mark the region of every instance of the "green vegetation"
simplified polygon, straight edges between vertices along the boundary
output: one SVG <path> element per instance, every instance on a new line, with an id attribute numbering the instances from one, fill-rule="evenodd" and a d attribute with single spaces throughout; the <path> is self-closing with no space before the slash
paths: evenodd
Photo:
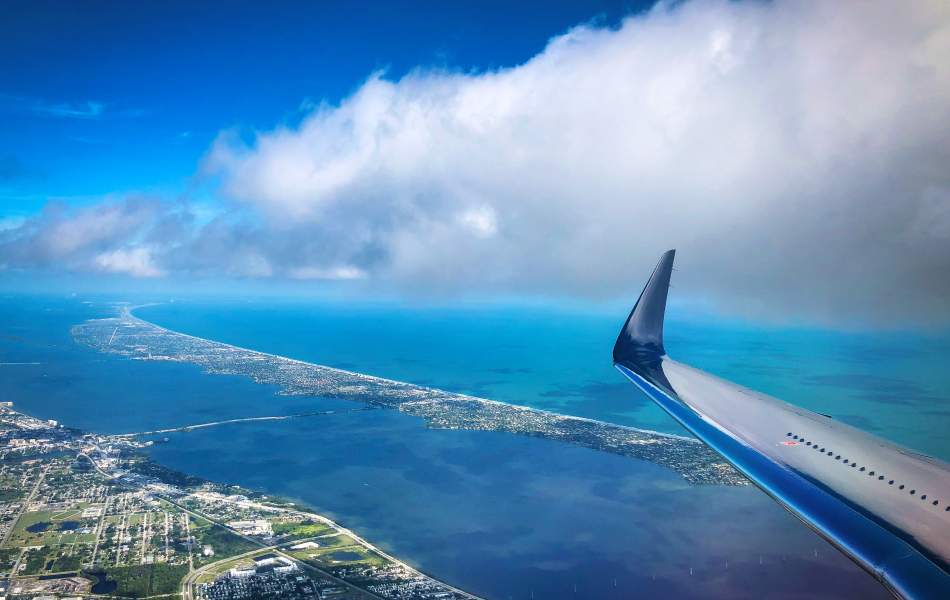
<path id="1" fill-rule="evenodd" d="M 0 550 L 0 572 L 4 573 L 8 573 L 14 565 L 21 552 L 20 548 L 15 548 L 13 549 L 6 549 Z"/>
<path id="2" fill-rule="evenodd" d="M 214 550 L 215 555 L 211 557 L 196 555 L 194 558 L 196 567 L 226 558 L 255 550 L 259 545 L 238 536 L 224 528 L 204 519 L 192 517 L 192 534 L 195 538 L 198 550 L 205 545 L 211 545 Z"/>
<path id="3" fill-rule="evenodd" d="M 77 520 L 81 519 L 82 512 L 88 507 L 88 503 L 79 502 L 74 509 L 73 508 L 51 514 L 51 521 Z"/>
<path id="4" fill-rule="evenodd" d="M 139 598 L 154 595 L 175 593 L 179 588 L 182 580 L 188 573 L 188 565 L 173 565 L 157 564 L 122 567 L 113 567 L 106 569 L 105 576 L 107 580 L 116 582 L 117 588 L 110 595 Z"/>
<path id="5" fill-rule="evenodd" d="M 233 568 L 245 568 L 249 567 L 253 568 L 254 564 L 253 556 L 264 554 L 271 550 L 263 550 L 253 555 L 235 559 L 223 561 L 213 565 L 196 578 L 196 583 L 209 583 L 221 575 Z"/>
<path id="6" fill-rule="evenodd" d="M 193 527 L 209 527 L 212 523 L 211 521 L 200 516 L 190 515 L 189 518 L 191 522 Z M 197 504 L 193 502 L 189 502 L 189 504 Z"/>
<path id="7" fill-rule="evenodd" d="M 0 487 L 0 502 L 5 503 L 9 503 L 20 499 L 23 495 L 23 491 L 17 488 Z"/>
<path id="8" fill-rule="evenodd" d="M 316 541 L 325 549 L 332 548 L 339 548 L 344 546 L 348 546 L 356 544 L 355 540 L 349 536 L 342 534 L 325 537 Z"/>
<path id="9" fill-rule="evenodd" d="M 25 568 L 20 574 L 27 575 L 40 575 L 48 573 L 55 573 L 77 571 L 81 568 L 81 551 L 77 551 L 66 546 L 46 546 L 28 550 L 24 557 Z M 14 554 L 13 558 L 14 562 L 16 558 Z"/>
<path id="10" fill-rule="evenodd" d="M 73 556 L 61 556 L 56 558 L 51 570 L 54 572 L 76 571 L 80 569 L 81 565 L 81 561 L 79 557 Z"/>
<path id="11" fill-rule="evenodd" d="M 46 547 L 29 550 L 24 559 L 26 567 L 21 574 L 29 575 L 42 573 L 46 571 L 46 565 L 50 558 L 48 554 L 50 550 Z"/>
<path id="12" fill-rule="evenodd" d="M 22 514 L 18 520 L 6 544 L 7 547 L 39 546 L 40 545 L 57 543 L 58 535 L 48 530 L 42 532 L 30 533 L 27 528 L 36 524 L 46 522 L 50 523 L 52 529 L 52 513 L 48 511 L 36 511 Z"/>
<path id="13" fill-rule="evenodd" d="M 320 522 L 308 519 L 300 522 L 272 522 L 272 528 L 275 535 L 288 535 L 290 539 L 298 539 L 318 536 L 333 531 L 330 527 Z"/>
<path id="14" fill-rule="evenodd" d="M 146 476 L 155 478 L 170 485 L 181 487 L 190 487 L 199 486 L 207 481 L 199 477 L 191 476 L 175 470 L 161 466 L 146 459 L 131 461 L 128 466 L 131 471 Z"/>
<path id="15" fill-rule="evenodd" d="M 387 563 L 382 557 L 358 544 L 351 537 L 344 535 L 333 536 L 316 540 L 320 548 L 307 548 L 299 550 L 283 550 L 295 558 L 321 568 L 326 568 L 343 564 L 351 564 L 358 563 L 366 565 L 382 566 Z M 351 554 L 358 555 L 358 557 L 350 557 Z"/>
<path id="16" fill-rule="evenodd" d="M 64 521 L 77 520 L 80 527 L 95 527 L 96 523 L 94 520 L 81 519 L 82 508 L 56 512 L 46 511 L 38 511 L 25 513 L 19 518 L 7 543 L 7 547 L 50 545 L 81 543 L 87 543 L 93 541 L 95 536 L 91 534 L 65 533 L 61 531 L 60 524 Z M 31 532 L 26 529 L 40 523 L 48 523 L 47 529 L 41 531 Z"/>

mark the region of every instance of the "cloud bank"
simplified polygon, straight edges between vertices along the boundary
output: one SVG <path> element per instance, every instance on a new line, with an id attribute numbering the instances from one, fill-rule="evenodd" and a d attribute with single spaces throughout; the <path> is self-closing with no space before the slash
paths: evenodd
<path id="1" fill-rule="evenodd" d="M 950 320 L 950 7 L 944 2 L 735 2 L 697 0 L 654 8 L 615 27 L 580 26 L 552 40 L 543 52 L 518 67 L 483 73 L 418 70 L 396 81 L 376 73 L 339 105 L 319 105 L 300 123 L 257 133 L 250 142 L 224 131 L 200 168 L 217 179 L 226 214 L 200 226 L 183 206 L 127 200 L 67 214 L 51 210 L 13 230 L 0 232 L 0 262 L 9 267 L 59 267 L 119 272 L 148 277 L 186 273 L 245 277 L 354 278 L 418 293 L 510 292 L 602 297 L 636 293 L 660 252 L 672 246 L 680 250 L 677 292 L 749 314 L 802 316 L 821 319 Z"/>

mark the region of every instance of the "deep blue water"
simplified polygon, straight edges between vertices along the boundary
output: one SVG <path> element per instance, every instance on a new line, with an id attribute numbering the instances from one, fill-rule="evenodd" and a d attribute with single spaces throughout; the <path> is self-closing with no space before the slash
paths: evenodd
<path id="1" fill-rule="evenodd" d="M 232 425 L 172 435 L 169 443 L 153 447 L 153 457 L 168 466 L 223 482 L 237 483 L 301 500 L 436 576 L 491 598 L 745 597 L 754 599 L 775 591 L 787 597 L 887 597 L 872 580 L 754 488 L 687 487 L 678 476 L 655 465 L 554 442 L 494 432 L 426 430 L 419 419 L 381 409 L 275 422 Z M 620 316 L 515 308 L 413 311 L 382 307 L 178 303 L 142 309 L 137 314 L 173 329 L 316 362 L 586 416 L 668 430 L 676 427 L 615 374 L 607 359 Z M 193 365 L 123 360 L 76 346 L 68 335 L 71 324 L 111 314 L 105 304 L 82 304 L 78 299 L 0 298 L 0 363 L 40 363 L 0 366 L 0 397 L 35 415 L 101 432 L 137 431 L 231 417 L 277 414 L 352 404 L 320 398 L 274 396 L 274 389 L 237 377 L 204 375 Z M 674 320 L 668 330 L 668 350 L 675 357 L 762 390 L 861 425 L 947 459 L 947 339 L 701 326 Z"/>

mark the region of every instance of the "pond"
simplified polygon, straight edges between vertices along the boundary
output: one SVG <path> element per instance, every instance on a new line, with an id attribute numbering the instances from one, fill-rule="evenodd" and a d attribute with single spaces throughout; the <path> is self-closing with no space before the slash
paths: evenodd
<path id="1" fill-rule="evenodd" d="M 360 553 L 349 551 L 336 551 L 325 556 L 331 560 L 338 561 L 356 561 L 360 560 L 364 558 Z"/>
<path id="2" fill-rule="evenodd" d="M 90 591 L 94 594 L 109 594 L 113 592 L 117 589 L 117 582 L 112 580 L 107 579 L 106 573 L 103 571 L 91 571 L 83 573 L 96 579 Z"/>
<path id="3" fill-rule="evenodd" d="M 30 533 L 41 533 L 48 530 L 52 523 L 43 521 L 32 524 L 26 527 L 25 530 Z"/>

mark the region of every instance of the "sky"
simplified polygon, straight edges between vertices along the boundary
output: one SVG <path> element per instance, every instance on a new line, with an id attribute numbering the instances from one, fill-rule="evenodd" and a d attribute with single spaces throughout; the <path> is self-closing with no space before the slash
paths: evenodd
<path id="1" fill-rule="evenodd" d="M 0 286 L 8 289 L 86 285 L 112 289 L 228 289 L 236 283 L 298 295 L 344 285 L 356 295 L 394 294 L 412 298 L 453 298 L 473 295 L 542 296 L 585 301 L 634 297 L 660 252 L 678 248 L 677 295 L 746 318 L 870 326 L 947 325 L 950 317 L 950 8 L 945 2 L 689 0 L 675 3 L 595 2 L 226 3 L 12 2 L 0 24 Z"/>
<path id="2" fill-rule="evenodd" d="M 548 39 L 583 21 L 615 24 L 624 15 L 645 8 L 633 2 L 451 2 L 383 2 L 327 3 L 297 2 L 229 2 L 225 4 L 182 2 L 87 2 L 5 2 L 5 17 L 0 23 L 0 162 L 5 216 L 35 213 L 51 197 L 79 203 L 111 194 L 137 192 L 181 193 L 217 134 L 226 129 L 268 130 L 279 124 L 299 121 L 313 103 L 338 102 L 353 92 L 375 71 L 396 79 L 416 67 L 439 67 L 466 72 L 518 65 L 543 49 Z"/>

